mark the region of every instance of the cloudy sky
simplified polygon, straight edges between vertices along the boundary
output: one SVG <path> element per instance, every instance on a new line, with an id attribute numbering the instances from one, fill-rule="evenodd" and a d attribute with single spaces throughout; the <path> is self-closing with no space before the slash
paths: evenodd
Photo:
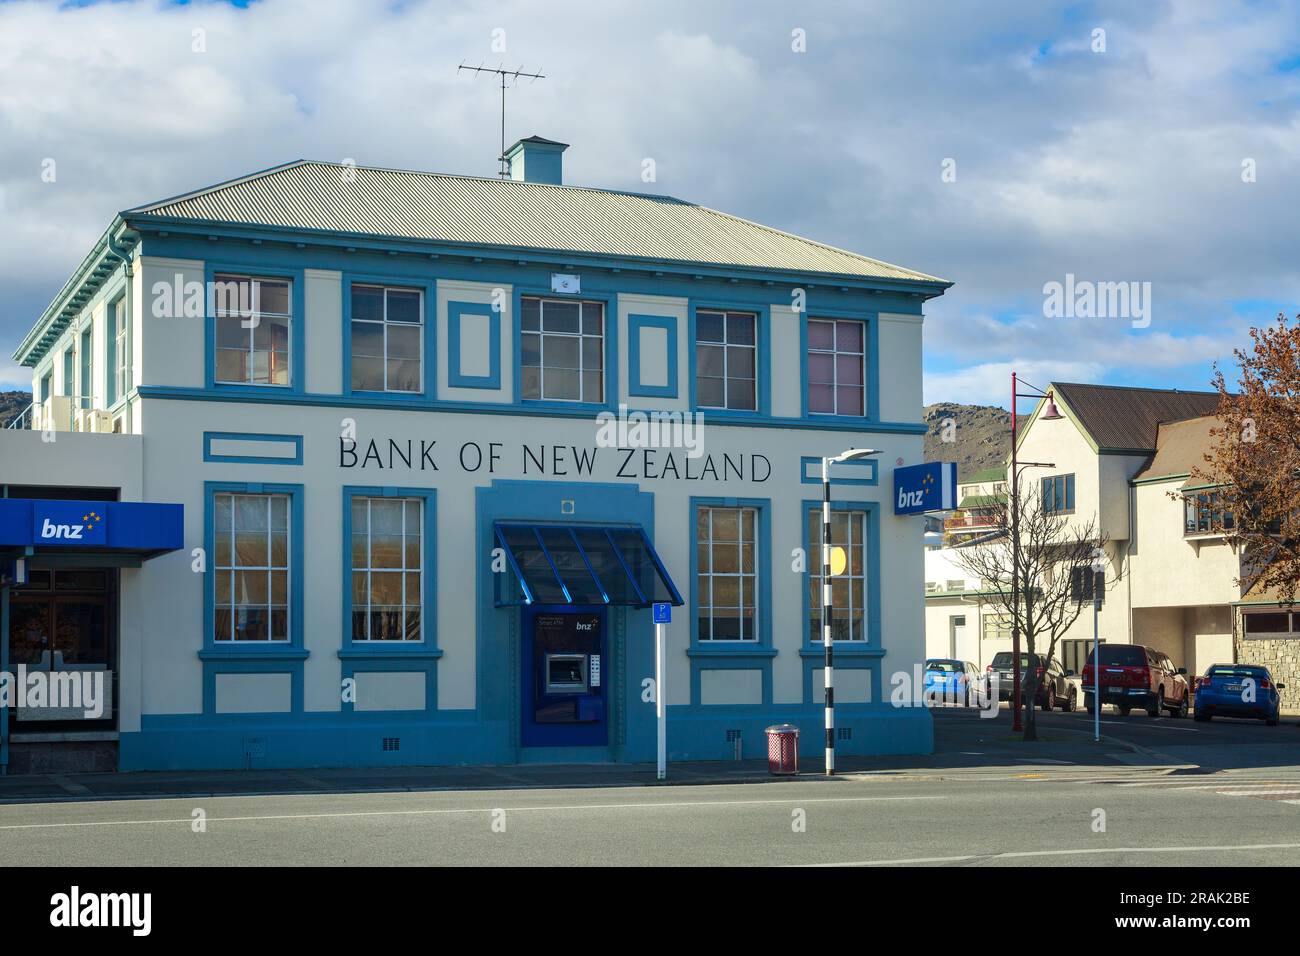
<path id="1" fill-rule="evenodd" d="M 669 194 L 953 280 L 957 285 L 927 309 L 925 399 L 1006 404 L 1011 369 L 1040 384 L 1052 379 L 1201 389 L 1253 323 L 1300 310 L 1300 243 L 1295 236 L 1300 197 L 1300 2 L 1034 2 L 882 0 L 806 4 L 685 0 L 570 2 L 263 0 L 249 4 L 127 1 L 95 3 L 0 2 L 0 384 L 31 385 L 8 355 L 118 210 L 300 157 L 492 176 L 498 143 L 498 95 L 490 80 L 456 72 L 459 62 L 521 66 L 548 76 L 508 94 L 508 137 L 534 133 L 568 142 L 566 182 Z M 1075 281 L 1150 283 L 1149 320 L 1044 316 L 1044 284 Z M 642 159 L 655 159 L 657 183 L 641 182 Z M 42 181 L 52 158 L 56 181 Z"/>

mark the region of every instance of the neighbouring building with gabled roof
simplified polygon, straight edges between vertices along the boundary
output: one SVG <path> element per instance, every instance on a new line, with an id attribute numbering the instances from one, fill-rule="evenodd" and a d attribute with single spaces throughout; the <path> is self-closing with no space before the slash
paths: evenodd
<path id="1" fill-rule="evenodd" d="M 1019 460 L 1048 463 L 1053 467 L 1022 467 L 1021 482 L 1034 484 L 1066 518 L 1095 521 L 1106 540 L 1107 577 L 1113 581 L 1099 616 L 1100 639 L 1106 642 L 1137 643 L 1155 647 L 1194 675 L 1213 663 L 1252 659 L 1239 634 L 1250 630 L 1237 621 L 1237 609 L 1243 606 L 1241 553 L 1224 538 L 1232 519 L 1218 507 L 1215 486 L 1191 479 L 1211 448 L 1218 393 L 1061 383 L 1050 385 L 1061 418 L 1042 419 L 1042 402 L 1021 428 L 1018 449 Z M 961 569 L 955 548 L 927 552 L 926 596 L 927 646 L 929 656 L 958 657 L 985 667 L 996 652 L 1011 649 L 1010 617 L 989 604 L 981 582 L 969 579 Z M 1083 613 L 1059 644 L 1058 656 L 1066 668 L 1079 673 L 1092 644 L 1093 614 Z M 1269 653 L 1280 662 L 1294 645 L 1280 645 Z M 1300 707 L 1300 696 L 1291 696 L 1287 706 Z M 1278 610 L 1265 601 L 1260 610 Z"/>

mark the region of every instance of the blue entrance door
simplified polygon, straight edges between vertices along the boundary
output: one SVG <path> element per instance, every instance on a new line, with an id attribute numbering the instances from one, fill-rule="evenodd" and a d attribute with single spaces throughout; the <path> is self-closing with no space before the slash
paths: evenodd
<path id="1" fill-rule="evenodd" d="M 522 609 L 521 741 L 524 746 L 605 746 L 608 742 L 607 610 L 603 607 L 531 606 Z"/>

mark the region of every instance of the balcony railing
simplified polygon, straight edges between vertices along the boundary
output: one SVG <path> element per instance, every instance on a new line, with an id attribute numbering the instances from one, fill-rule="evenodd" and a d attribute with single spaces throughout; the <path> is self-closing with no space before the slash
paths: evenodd
<path id="1" fill-rule="evenodd" d="M 114 432 L 114 418 L 107 410 L 93 409 L 93 398 L 89 396 L 71 396 L 57 395 L 48 397 L 44 402 L 30 404 L 6 424 L 6 429 L 17 430 L 41 430 L 73 432 Z"/>
<path id="2" fill-rule="evenodd" d="M 15 430 L 24 430 L 30 428 L 33 417 L 35 407 L 35 403 L 29 403 L 21 412 L 6 423 L 6 429 Z"/>
<path id="3" fill-rule="evenodd" d="M 995 526 L 997 522 L 996 515 L 984 513 L 964 513 L 950 516 L 944 519 L 944 531 L 958 531 L 966 529 L 982 529 Z"/>

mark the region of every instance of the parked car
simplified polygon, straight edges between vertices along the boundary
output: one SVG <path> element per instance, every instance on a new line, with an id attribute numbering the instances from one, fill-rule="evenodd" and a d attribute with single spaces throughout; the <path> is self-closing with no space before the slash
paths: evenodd
<path id="1" fill-rule="evenodd" d="M 1020 660 L 1022 694 L 1027 694 L 1026 673 L 1031 669 L 1035 671 L 1037 684 L 1035 701 L 1043 710 L 1050 710 L 1058 706 L 1064 711 L 1075 711 L 1077 704 L 1077 690 L 1058 661 L 1054 659 L 1045 665 L 1043 655 L 1022 653 Z M 1014 681 L 1012 652 L 1003 651 L 996 653 L 987 669 L 988 678 L 997 677 L 999 701 L 1012 699 Z"/>
<path id="2" fill-rule="evenodd" d="M 1127 715 L 1133 707 L 1144 708 L 1150 717 L 1158 717 L 1163 710 L 1176 717 L 1186 717 L 1190 704 L 1190 689 L 1184 668 L 1176 668 L 1166 654 L 1153 648 L 1136 644 L 1103 644 L 1098 648 L 1100 655 L 1100 704 L 1114 704 L 1122 715 Z M 1087 711 L 1092 714 L 1094 705 L 1094 655 L 1091 651 L 1083 670 L 1082 681 Z"/>
<path id="3" fill-rule="evenodd" d="M 972 689 L 978 686 L 981 676 L 976 666 L 970 662 L 954 659 L 927 659 L 925 666 L 924 689 L 927 698 L 936 697 L 942 700 L 958 702 L 970 707 Z"/>
<path id="4" fill-rule="evenodd" d="M 1213 664 L 1196 680 L 1195 695 L 1195 721 L 1208 721 L 1215 715 L 1263 719 L 1269 727 L 1278 725 L 1280 711 L 1280 690 L 1286 688 L 1284 684 L 1274 683 L 1268 669 L 1263 666 L 1231 664 Z"/>

